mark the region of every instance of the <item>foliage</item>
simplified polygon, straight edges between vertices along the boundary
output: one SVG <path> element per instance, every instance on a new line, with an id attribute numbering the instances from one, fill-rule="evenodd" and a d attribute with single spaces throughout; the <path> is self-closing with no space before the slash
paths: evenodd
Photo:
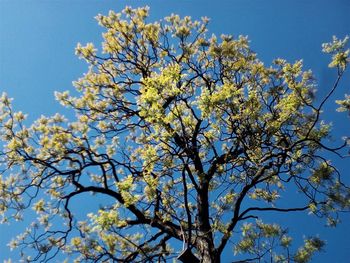
<path id="1" fill-rule="evenodd" d="M 331 224 L 336 224 L 338 211 L 348 210 L 350 193 L 337 170 L 326 157 L 325 151 L 340 154 L 347 144 L 335 148 L 325 145 L 330 134 L 330 125 L 322 121 L 321 112 L 325 103 L 336 89 L 349 61 L 349 51 L 345 47 L 347 39 L 341 40 L 334 38 L 332 42 L 324 45 L 324 51 L 333 55 L 330 66 L 338 69 L 337 80 L 326 97 L 317 103 L 314 94 L 316 84 L 310 71 L 302 71 L 302 61 L 291 63 L 277 58 L 271 66 L 265 66 L 250 49 L 248 38 L 241 36 L 237 39 L 227 35 L 206 37 L 208 18 L 197 21 L 172 15 L 159 22 L 147 22 L 148 8 L 131 9 L 127 6 L 122 14 L 111 11 L 107 16 L 98 15 L 97 20 L 106 30 L 101 55 L 91 43 L 77 46 L 75 53 L 89 64 L 89 71 L 73 84 L 80 95 L 74 97 L 68 91 L 55 94 L 61 104 L 75 111 L 76 121 L 69 121 L 59 114 L 49 117 L 42 116 L 31 125 L 26 125 L 26 114 L 13 111 L 10 99 L 5 95 L 1 96 L 2 172 L 0 183 L 0 212 L 5 223 L 12 218 L 21 219 L 25 210 L 32 207 L 38 219 L 21 235 L 11 242 L 11 248 L 19 248 L 28 261 L 47 261 L 64 252 L 78 261 L 152 262 L 156 260 L 164 261 L 179 254 L 173 247 L 176 241 L 185 242 L 203 262 L 217 262 L 229 242 L 234 242 L 234 252 L 243 257 L 280 262 L 306 262 L 325 245 L 318 237 L 307 237 L 304 245 L 295 252 L 290 251 L 292 239 L 280 225 L 261 222 L 264 214 L 271 212 L 283 213 L 305 211 L 327 218 Z M 108 197 L 98 211 L 93 211 L 81 220 L 71 203 L 87 192 Z M 298 192 L 299 198 L 294 202 L 287 194 Z M 339 102 L 346 110 L 349 103 Z"/>

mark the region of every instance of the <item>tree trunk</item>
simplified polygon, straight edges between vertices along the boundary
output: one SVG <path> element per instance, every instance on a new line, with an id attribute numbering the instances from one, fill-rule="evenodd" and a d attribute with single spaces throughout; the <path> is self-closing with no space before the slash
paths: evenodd
<path id="1" fill-rule="evenodd" d="M 217 253 L 213 243 L 207 238 L 204 237 L 197 241 L 197 248 L 199 252 L 200 256 L 200 262 L 205 263 L 220 263 L 220 255 L 217 255 Z"/>
<path id="2" fill-rule="evenodd" d="M 199 238 L 196 245 L 198 251 L 200 255 L 200 262 L 205 263 L 220 263 L 220 257 L 217 253 L 215 248 L 209 217 L 209 199 L 208 195 L 209 183 L 205 178 L 201 183 L 201 188 L 197 197 L 198 214 L 199 232 Z"/>

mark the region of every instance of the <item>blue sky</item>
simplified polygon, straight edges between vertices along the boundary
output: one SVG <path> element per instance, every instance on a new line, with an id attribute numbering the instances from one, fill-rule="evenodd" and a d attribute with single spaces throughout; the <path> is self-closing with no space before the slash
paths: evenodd
<path id="1" fill-rule="evenodd" d="M 283 0 L 270 0 L 184 1 L 160 1 L 54 0 L 0 0 L 0 92 L 7 92 L 14 100 L 15 109 L 28 113 L 32 121 L 42 114 L 49 115 L 59 112 L 68 113 L 54 100 L 53 91 L 73 90 L 71 82 L 81 76 L 87 69 L 86 64 L 74 56 L 74 49 L 77 43 L 94 42 L 97 47 L 101 39 L 101 30 L 93 17 L 100 13 L 105 14 L 111 9 L 119 12 L 125 5 L 138 6 L 149 5 L 151 9 L 151 20 L 156 20 L 172 13 L 191 16 L 195 18 L 206 16 L 211 18 L 210 31 L 217 34 L 248 35 L 251 42 L 252 49 L 258 53 L 259 58 L 268 65 L 273 58 L 281 57 L 291 61 L 303 58 L 305 67 L 312 69 L 319 84 L 319 96 L 326 93 L 335 77 L 335 72 L 327 68 L 329 57 L 321 53 L 321 44 L 331 39 L 333 34 L 341 38 L 350 33 L 350 1 L 346 0 Z M 322 227 L 322 221 L 301 216 L 289 217 L 284 221 L 298 235 L 317 233 L 328 242 L 327 250 L 315 258 L 314 262 L 347 262 L 350 257 L 350 244 L 347 239 L 350 234 L 350 215 L 343 215 L 343 224 L 336 229 L 327 229 Z M 346 116 L 335 112 L 335 107 L 330 103 L 327 109 L 326 119 L 333 122 L 336 134 L 341 136 L 349 133 L 350 124 Z M 0 226 L 0 261 L 10 256 L 16 257 L 15 253 L 9 253 L 6 244 L 10 238 L 23 224 L 8 226 Z M 342 93 L 349 93 L 350 71 L 343 80 L 340 91 L 333 99 L 340 98 Z M 340 164 L 344 176 L 349 176 L 345 162 L 334 160 Z"/>

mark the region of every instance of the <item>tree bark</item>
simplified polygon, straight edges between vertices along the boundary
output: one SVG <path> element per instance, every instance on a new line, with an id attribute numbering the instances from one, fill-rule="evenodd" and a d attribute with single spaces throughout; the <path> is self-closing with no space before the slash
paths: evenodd
<path id="1" fill-rule="evenodd" d="M 200 262 L 205 263 L 220 263 L 220 255 L 218 255 L 213 243 L 213 242 L 204 237 L 197 241 L 197 248 L 199 252 L 200 256 Z"/>
<path id="2" fill-rule="evenodd" d="M 208 191 L 209 185 L 208 181 L 202 181 L 200 190 L 197 197 L 198 212 L 199 234 L 199 238 L 196 245 L 198 250 L 200 254 L 200 262 L 207 263 L 220 263 L 220 257 L 217 253 L 215 247 L 213 239 L 209 217 L 209 202 Z"/>

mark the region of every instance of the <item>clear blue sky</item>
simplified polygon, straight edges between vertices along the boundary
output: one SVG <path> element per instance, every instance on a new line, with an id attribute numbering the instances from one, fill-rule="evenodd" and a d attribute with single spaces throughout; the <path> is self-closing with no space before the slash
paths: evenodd
<path id="1" fill-rule="evenodd" d="M 210 31 L 217 34 L 248 35 L 253 49 L 267 65 L 273 58 L 282 57 L 292 61 L 303 58 L 305 67 L 312 69 L 319 83 L 319 95 L 325 94 L 336 74 L 327 68 L 329 58 L 321 53 L 321 43 L 329 41 L 334 34 L 341 38 L 350 33 L 350 0 L 283 0 L 238 0 L 216 1 L 203 0 L 191 1 L 180 0 L 168 1 L 161 0 L 157 1 L 58 0 L 0 0 L 0 92 L 7 92 L 9 96 L 15 98 L 14 103 L 16 109 L 29 113 L 31 121 L 42 114 L 50 115 L 58 111 L 66 113 L 54 100 L 53 91 L 72 90 L 71 82 L 86 72 L 86 64 L 74 56 L 74 49 L 77 43 L 93 42 L 99 44 L 101 37 L 101 29 L 93 18 L 99 13 L 106 13 L 111 9 L 118 11 L 126 5 L 137 6 L 149 5 L 151 9 L 151 20 L 156 20 L 172 13 L 196 17 L 207 16 L 211 18 Z M 336 229 L 327 229 L 322 227 L 322 222 L 310 217 L 296 216 L 283 220 L 297 238 L 310 234 L 317 233 L 327 241 L 326 251 L 315 258 L 314 262 L 349 262 L 350 254 L 350 243 L 347 239 L 350 235 L 350 215 L 343 215 L 343 224 Z M 0 261 L 10 256 L 17 258 L 16 254 L 8 252 L 6 245 L 10 238 L 23 224 L 12 226 L 0 226 Z M 349 135 L 349 120 L 336 113 L 334 106 L 329 105 L 327 118 L 333 122 L 338 135 Z M 350 71 L 343 81 L 341 93 L 350 93 Z M 344 176 L 350 176 L 345 163 L 340 163 Z M 230 262 L 224 258 L 222 262 Z"/>

